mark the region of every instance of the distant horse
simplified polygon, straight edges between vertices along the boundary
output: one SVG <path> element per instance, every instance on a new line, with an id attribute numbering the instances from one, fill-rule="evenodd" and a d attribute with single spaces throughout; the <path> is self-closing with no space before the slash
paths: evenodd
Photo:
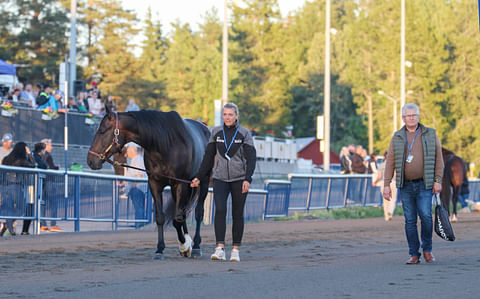
<path id="1" fill-rule="evenodd" d="M 440 194 L 442 204 L 445 208 L 450 213 L 449 205 L 451 200 L 453 205 L 453 213 L 451 216 L 451 221 L 456 223 L 457 219 L 457 206 L 458 196 L 461 191 L 461 187 L 463 183 L 467 178 L 467 169 L 465 161 L 461 158 L 457 156 L 452 152 L 442 147 L 442 155 L 444 160 L 445 166 L 443 178 L 442 183 L 442 190 Z"/>
<path id="2" fill-rule="evenodd" d="M 163 259 L 164 244 L 164 224 L 172 218 L 178 237 L 181 256 L 201 256 L 200 242 L 201 244 L 200 227 L 204 212 L 204 201 L 208 191 L 208 182 L 202 182 L 199 188 L 198 200 L 195 211 L 196 229 L 192 247 L 192 241 L 188 233 L 186 222 L 186 214 L 195 201 L 194 190 L 189 185 L 190 180 L 194 177 L 200 166 L 210 134 L 208 128 L 198 121 L 187 119 L 182 119 L 177 112 L 144 111 L 117 113 L 112 111 L 106 105 L 106 114 L 101 123 L 94 138 L 87 157 L 87 162 L 90 167 L 95 170 L 102 168 L 103 163 L 114 154 L 120 152 L 126 143 L 133 142 L 144 148 L 144 162 L 148 178 L 148 184 L 155 202 L 156 221 L 158 229 L 158 236 L 157 249 L 153 259 Z M 171 187 L 172 197 L 175 207 L 164 212 L 163 207 L 162 191 L 166 185 Z"/>

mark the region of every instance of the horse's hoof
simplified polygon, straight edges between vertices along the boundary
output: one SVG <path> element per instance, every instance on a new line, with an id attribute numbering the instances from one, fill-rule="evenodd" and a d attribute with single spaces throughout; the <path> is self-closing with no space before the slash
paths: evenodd
<path id="1" fill-rule="evenodd" d="M 153 260 L 164 260 L 164 255 L 161 253 L 155 253 L 155 254 L 152 259 Z"/>
<path id="2" fill-rule="evenodd" d="M 199 247 L 198 249 L 192 249 L 191 257 L 194 258 L 200 258 L 202 255 L 202 251 Z"/>

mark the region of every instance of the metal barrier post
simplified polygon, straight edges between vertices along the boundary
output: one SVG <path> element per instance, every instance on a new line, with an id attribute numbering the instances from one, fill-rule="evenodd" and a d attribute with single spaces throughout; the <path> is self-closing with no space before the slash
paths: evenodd
<path id="1" fill-rule="evenodd" d="M 74 215 L 75 223 L 74 228 L 75 232 L 79 232 L 80 230 L 80 204 L 80 178 L 79 176 L 75 176 L 74 193 Z"/>
<path id="2" fill-rule="evenodd" d="M 310 203 L 312 194 L 312 190 L 313 178 L 309 178 L 309 182 L 307 198 L 306 207 L 306 212 L 309 212 L 310 207 Z"/>
<path id="3" fill-rule="evenodd" d="M 325 206 L 327 210 L 328 210 L 330 198 L 331 188 L 332 178 L 330 178 L 328 179 L 327 190 Z"/>
<path id="4" fill-rule="evenodd" d="M 118 227 L 118 212 L 119 204 L 117 188 L 118 184 L 118 180 L 116 178 L 113 182 L 113 204 L 112 204 L 114 219 L 114 225 L 113 230 L 116 231 L 117 231 Z"/>
<path id="5" fill-rule="evenodd" d="M 344 198 L 344 207 L 346 207 L 347 203 L 348 190 L 349 182 L 349 178 L 346 178 L 345 183 Z"/>
<path id="6" fill-rule="evenodd" d="M 364 181 L 363 196 L 363 206 L 366 206 L 366 195 L 368 180 L 368 178 L 365 178 Z"/>

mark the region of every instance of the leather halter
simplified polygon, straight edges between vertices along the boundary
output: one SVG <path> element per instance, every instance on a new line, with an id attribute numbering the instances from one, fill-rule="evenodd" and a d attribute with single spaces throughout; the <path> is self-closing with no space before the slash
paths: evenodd
<path id="1" fill-rule="evenodd" d="M 117 112 L 113 112 L 115 116 L 115 128 L 113 134 L 114 134 L 113 139 L 110 145 L 106 148 L 104 152 L 100 154 L 101 153 L 94 152 L 90 150 L 88 152 L 97 157 L 103 162 L 108 161 L 107 155 L 114 146 L 120 151 L 121 151 L 121 146 L 118 138 L 119 134 L 118 121 L 118 117 Z"/>

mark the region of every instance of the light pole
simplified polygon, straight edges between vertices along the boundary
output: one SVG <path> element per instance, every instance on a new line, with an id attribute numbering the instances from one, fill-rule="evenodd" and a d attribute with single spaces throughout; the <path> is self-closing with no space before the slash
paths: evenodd
<path id="1" fill-rule="evenodd" d="M 223 109 L 223 105 L 227 103 L 228 99 L 228 10 L 228 0 L 224 0 L 224 21 L 223 26 L 222 59 L 222 111 Z"/>
<path id="2" fill-rule="evenodd" d="M 405 90 L 405 42 L 406 44 L 405 37 L 405 0 L 401 0 L 401 83 L 400 94 L 401 106 L 402 108 L 405 103 L 405 97 L 406 99 Z"/>
<path id="3" fill-rule="evenodd" d="M 327 171 L 330 169 L 330 0 L 326 0 L 326 14 L 325 47 L 325 67 L 324 90 L 324 133 L 325 147 L 324 151 L 323 162 L 324 170 Z"/>

